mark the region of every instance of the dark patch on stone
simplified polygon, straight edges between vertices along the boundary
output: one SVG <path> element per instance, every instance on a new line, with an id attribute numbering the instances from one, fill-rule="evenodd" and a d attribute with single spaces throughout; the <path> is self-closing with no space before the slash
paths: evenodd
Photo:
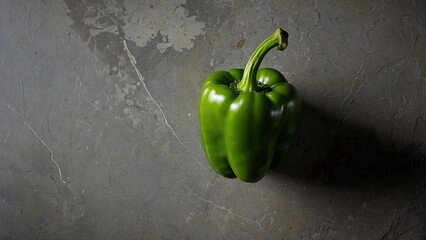
<path id="1" fill-rule="evenodd" d="M 244 45 L 246 41 L 246 39 L 242 39 L 238 41 L 236 45 L 237 47 L 241 49 Z"/>

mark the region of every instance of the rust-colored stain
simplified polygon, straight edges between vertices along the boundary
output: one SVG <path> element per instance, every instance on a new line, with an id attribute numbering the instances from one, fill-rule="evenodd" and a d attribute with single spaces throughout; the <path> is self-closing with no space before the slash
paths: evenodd
<path id="1" fill-rule="evenodd" d="M 246 39 L 242 39 L 238 41 L 236 45 L 238 48 L 242 48 L 244 45 L 246 41 Z"/>

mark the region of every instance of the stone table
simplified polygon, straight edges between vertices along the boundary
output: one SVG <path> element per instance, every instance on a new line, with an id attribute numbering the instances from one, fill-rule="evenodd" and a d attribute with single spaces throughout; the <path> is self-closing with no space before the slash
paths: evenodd
<path id="1" fill-rule="evenodd" d="M 426 2 L 421 0 L 381 1 L 336 1 L 326 0 L 252 1 L 84 0 L 46 1 L 4 0 L 0 4 L 0 239 L 421 239 L 426 239 Z M 258 183 L 252 184 L 220 177 L 208 165 L 201 146 L 198 121 L 198 101 L 200 88 L 206 76 L 213 71 L 244 66 L 257 44 L 272 33 L 278 26 L 290 32 L 289 45 L 285 52 L 271 51 L 261 65 L 278 69 L 297 87 L 303 100 L 303 115 L 299 133 L 292 153 L 281 169 L 270 173 Z"/>

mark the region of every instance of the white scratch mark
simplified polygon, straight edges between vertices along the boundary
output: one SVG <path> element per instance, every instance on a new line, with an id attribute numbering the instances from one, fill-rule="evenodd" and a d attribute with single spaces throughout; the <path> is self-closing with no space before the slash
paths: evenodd
<path id="1" fill-rule="evenodd" d="M 401 38 L 401 40 L 405 40 L 404 39 L 403 35 L 397 26 L 396 28 L 395 28 Z"/>
<path id="2" fill-rule="evenodd" d="M 344 99 L 341 105 L 341 109 L 343 109 L 346 105 L 346 109 L 343 113 L 339 120 L 339 125 L 345 121 L 349 116 L 351 113 L 351 107 L 352 105 L 355 101 L 358 96 L 358 94 L 361 89 L 364 85 L 369 79 L 367 77 L 367 79 L 363 81 L 365 74 L 364 62 L 366 54 L 367 54 L 369 45 L 367 41 L 367 43 L 365 47 L 365 49 L 362 55 L 361 62 L 358 68 L 356 76 L 352 81 L 352 85 L 350 90 L 349 92 Z M 355 88 L 355 82 L 360 79 L 361 83 L 358 87 L 356 91 L 354 92 Z M 354 93 L 354 95 L 347 105 L 346 104 L 349 98 Z M 362 72 L 363 67 L 364 69 Z"/>
<path id="3" fill-rule="evenodd" d="M 319 104 L 322 104 L 323 101 L 326 96 L 328 95 L 329 91 L 327 90 L 326 91 L 322 96 L 320 99 Z M 327 89 L 329 88 L 325 88 Z"/>
<path id="4" fill-rule="evenodd" d="M 136 65 L 137 63 L 136 59 L 129 50 L 128 46 L 127 45 L 127 41 L 124 39 L 122 39 L 124 47 L 124 48 L 132 66 L 138 77 L 138 78 L 149 97 L 154 103 L 160 112 L 164 121 L 164 122 L 169 129 L 173 135 L 178 141 L 192 157 L 203 169 L 205 167 L 199 162 L 195 156 L 183 142 L 178 136 L 173 128 L 169 123 L 165 114 L 158 102 L 154 99 L 152 95 L 148 89 L 144 78 L 141 74 Z"/>
<path id="5" fill-rule="evenodd" d="M 389 104 L 389 115 L 392 115 L 393 105 L 393 101 L 392 96 L 393 98 L 392 91 L 392 85 L 391 81 L 392 81 L 390 77 L 388 80 L 388 85 L 389 99 L 390 103 Z"/>
<path id="6" fill-rule="evenodd" d="M 345 106 L 348 99 L 351 94 L 352 94 L 355 87 L 355 81 L 359 79 L 359 75 L 364 65 L 364 62 L 365 56 L 368 50 L 368 44 L 367 44 L 364 51 L 362 55 L 360 66 L 358 68 L 356 76 L 352 81 L 352 85 L 350 90 L 346 97 L 344 99 L 341 106 L 341 110 Z M 364 75 L 365 71 L 364 71 L 362 75 Z"/>
<path id="7" fill-rule="evenodd" d="M 136 151 L 136 147 L 143 143 L 144 142 L 137 142 L 132 148 L 130 157 L 128 159 L 128 163 L 134 156 Z"/>
<path id="8" fill-rule="evenodd" d="M 1 147 L 4 143 L 5 144 L 9 137 L 10 133 L 11 130 L 8 130 L 7 134 L 3 141 L 2 140 L 2 144 L 0 144 Z"/>
<path id="9" fill-rule="evenodd" d="M 223 228 L 216 219 L 212 219 L 215 221 L 219 228 L 222 233 L 224 230 Z"/>
<path id="10" fill-rule="evenodd" d="M 422 78 L 422 97 L 423 101 L 421 102 L 425 103 L 424 98 L 425 100 L 426 94 L 426 86 L 425 88 L 426 79 L 423 74 L 421 67 L 420 68 L 419 63 L 416 59 L 416 65 L 421 78 Z"/>
<path id="11" fill-rule="evenodd" d="M 24 86 L 23 81 L 24 80 L 20 79 L 20 84 L 22 91 L 22 97 L 23 109 L 25 110 L 26 108 L 25 94 L 25 90 Z M 25 115 L 25 111 L 24 112 L 24 117 Z"/>
<path id="12" fill-rule="evenodd" d="M 343 123 L 348 117 L 349 117 L 350 113 L 349 109 L 355 101 L 355 100 L 357 97 L 359 92 L 362 88 L 364 86 L 365 82 L 362 82 L 358 88 L 355 92 L 355 95 L 352 100 L 349 104 L 348 109 L 345 115 L 342 120 Z M 365 80 L 368 81 L 368 80 L 369 79 Z"/>
<path id="13" fill-rule="evenodd" d="M 233 216 L 244 220 L 255 224 L 259 227 L 260 230 L 262 230 L 262 227 L 260 223 L 261 222 L 266 218 L 264 216 L 261 221 L 257 221 L 234 213 L 226 207 L 217 205 L 217 204 L 209 200 L 203 198 L 197 194 L 192 191 L 192 189 L 185 185 L 184 185 L 187 189 L 191 191 L 192 194 L 202 201 L 203 201 L 210 204 L 216 208 L 222 210 L 226 211 L 229 214 Z"/>
<path id="14" fill-rule="evenodd" d="M 57 167 L 60 179 L 64 184 L 66 184 L 66 180 L 65 182 L 62 176 L 62 172 L 60 166 L 56 160 L 54 158 L 53 153 L 51 149 L 47 143 L 46 145 L 46 142 L 41 139 L 41 138 L 34 129 L 29 123 L 25 117 L 18 111 L 18 114 L 29 128 L 35 136 L 46 148 L 49 152 L 51 160 L 56 166 Z M 9 109 L 14 112 L 15 112 L 15 109 L 13 108 L 8 104 L 6 104 Z"/>

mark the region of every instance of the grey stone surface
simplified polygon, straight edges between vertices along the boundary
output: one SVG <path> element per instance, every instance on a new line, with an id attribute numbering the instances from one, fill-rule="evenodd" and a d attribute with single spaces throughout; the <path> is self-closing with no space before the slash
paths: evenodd
<path id="1" fill-rule="evenodd" d="M 426 43 L 426 1 L 382 1 L 243 1 L 215 0 L 211 1 L 87 0 L 44 1 L 2 0 L 0 7 L 0 239 L 421 239 L 426 239 Z M 208 165 L 201 147 L 197 115 L 199 90 L 205 77 L 213 71 L 243 66 L 258 43 L 274 31 L 277 26 L 290 32 L 289 47 L 283 52 L 271 51 L 262 64 L 280 70 L 299 90 L 304 103 L 302 123 L 296 145 L 289 159 L 280 170 L 270 173 L 257 184 L 249 184 L 219 177 Z"/>

